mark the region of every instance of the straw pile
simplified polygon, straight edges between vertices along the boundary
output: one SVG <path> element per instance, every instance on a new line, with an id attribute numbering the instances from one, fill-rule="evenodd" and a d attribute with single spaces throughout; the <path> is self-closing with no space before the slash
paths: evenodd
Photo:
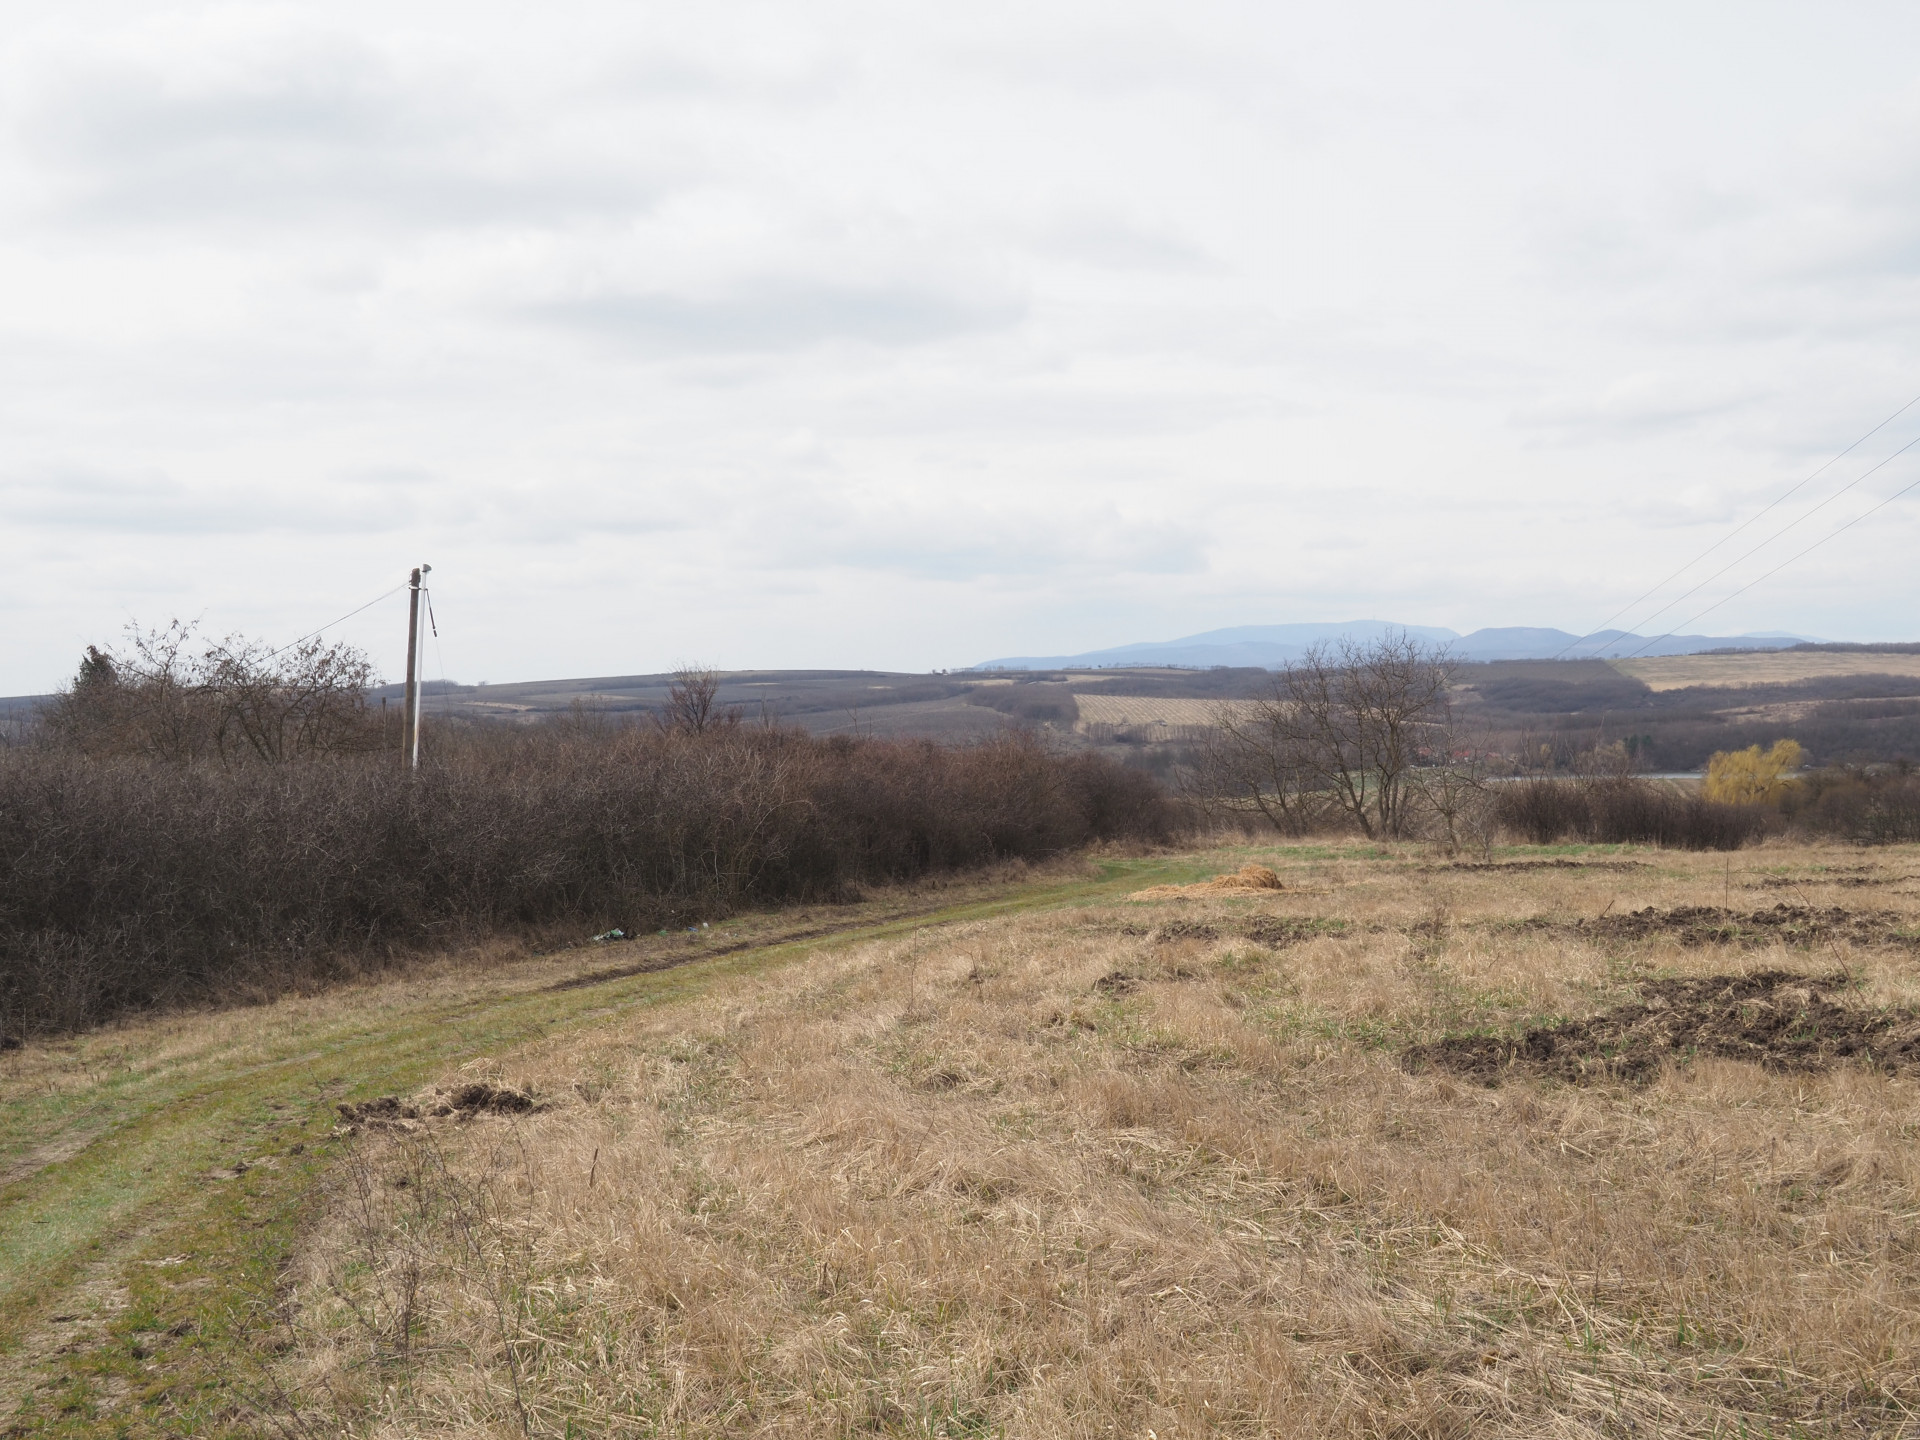
<path id="1" fill-rule="evenodd" d="M 1127 899 L 1141 901 L 1226 894 L 1244 894 L 1281 890 L 1285 888 L 1276 872 L 1268 867 L 1248 862 L 1238 872 L 1217 876 L 1208 880 L 1187 885 L 1160 885 L 1130 894 Z"/>

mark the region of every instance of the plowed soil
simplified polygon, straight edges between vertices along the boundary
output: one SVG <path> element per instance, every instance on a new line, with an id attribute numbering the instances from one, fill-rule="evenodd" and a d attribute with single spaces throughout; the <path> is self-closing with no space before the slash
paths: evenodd
<path id="1" fill-rule="evenodd" d="M 464 1083 L 448 1091 L 433 1086 L 408 1101 L 391 1094 L 363 1102 L 337 1104 L 336 1109 L 346 1129 L 414 1128 L 411 1122 L 448 1118 L 468 1119 L 478 1114 L 520 1114 L 546 1108 L 521 1089 L 480 1081 Z"/>
<path id="2" fill-rule="evenodd" d="M 1633 860 L 1600 860 L 1586 861 L 1561 858 L 1538 860 L 1494 862 L 1454 862 L 1444 865 L 1425 867 L 1434 870 L 1515 873 L 1545 870 L 1625 871 L 1651 868 L 1648 862 Z"/>
<path id="3" fill-rule="evenodd" d="M 1154 933 L 1153 938 L 1156 944 L 1170 944 L 1182 941 L 1209 942 L 1219 939 L 1219 931 L 1209 924 L 1181 919 L 1175 919 L 1162 926 Z"/>
<path id="4" fill-rule="evenodd" d="M 1631 912 L 1575 921 L 1572 928 L 1592 938 L 1642 940 L 1670 934 L 1684 945 L 1727 944 L 1754 946 L 1776 943 L 1807 945 L 1831 943 L 1920 945 L 1920 937 L 1902 930 L 1902 917 L 1890 911 L 1853 911 L 1841 906 L 1817 907 L 1782 904 L 1745 914 L 1724 908 L 1708 906 L 1684 906 L 1666 910 L 1650 907 Z"/>
<path id="5" fill-rule="evenodd" d="M 1706 1055 L 1753 1062 L 1778 1071 L 1814 1072 L 1848 1061 L 1889 1071 L 1920 1070 L 1920 1015 L 1905 1009 L 1868 1010 L 1835 1002 L 1851 983 L 1841 974 L 1810 976 L 1772 970 L 1745 975 L 1722 975 L 1652 981 L 1640 986 L 1643 999 L 1590 1018 L 1529 1030 L 1520 1036 L 1458 1036 L 1410 1049 L 1404 1057 L 1410 1070 L 1442 1069 L 1493 1085 L 1508 1077 L 1549 1076 L 1579 1083 L 1607 1080 L 1646 1084 L 1667 1065 Z"/>
<path id="6" fill-rule="evenodd" d="M 1330 933 L 1329 927 L 1310 918 L 1302 918 L 1267 915 L 1254 917 L 1245 923 L 1243 931 L 1247 938 L 1258 944 L 1274 949 L 1280 949 L 1309 940 L 1320 934 Z"/>

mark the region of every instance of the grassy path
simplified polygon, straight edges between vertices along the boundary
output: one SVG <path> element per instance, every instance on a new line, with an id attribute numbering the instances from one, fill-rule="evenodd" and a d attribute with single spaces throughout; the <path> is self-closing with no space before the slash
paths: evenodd
<path id="1" fill-rule="evenodd" d="M 714 932 L 728 953 L 709 959 L 679 937 L 563 954 L 498 970 L 390 981 L 241 1011 L 160 1020 L 15 1053 L 0 1070 L 0 1413 L 1 1435 L 128 1435 L 250 1433 L 257 1427 L 243 1399 L 251 1349 L 264 1342 L 261 1316 L 310 1197 L 333 1152 L 333 1105 L 345 1099 L 412 1090 L 466 1063 L 553 1033 L 595 1025 L 818 950 L 1018 911 L 1107 901 L 1143 885 L 1188 880 L 1221 868 L 1225 856 L 1098 862 L 1089 874 L 960 887 L 931 911 L 900 900 L 843 909 L 828 933 L 807 917 L 762 917 Z M 596 979 L 596 973 L 650 964 L 672 967 Z"/>

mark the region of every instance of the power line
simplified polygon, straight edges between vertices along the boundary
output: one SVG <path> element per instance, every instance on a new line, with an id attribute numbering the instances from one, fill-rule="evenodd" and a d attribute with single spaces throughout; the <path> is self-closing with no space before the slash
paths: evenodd
<path id="1" fill-rule="evenodd" d="M 1553 657 L 1558 660 L 1575 648 L 1604 631 L 1616 621 L 1642 603 L 1723 545 L 1727 543 L 1790 498 L 1888 425 L 1905 413 L 1920 401 L 1920 395 L 1916 395 L 1896 411 L 1842 450 L 1809 475 L 1783 493 L 1761 510 L 1723 536 L 1638 597 L 1616 612 L 1605 621 L 1596 630 L 1578 638 Z M 1644 624 L 1653 617 L 1649 616 L 1637 623 Z M 1663 612 L 1656 610 L 1655 616 Z"/>
<path id="2" fill-rule="evenodd" d="M 406 587 L 406 581 L 398 585 L 319 628 L 269 653 L 269 659 L 318 636 L 326 630 L 335 626 L 390 597 Z"/>
<path id="3" fill-rule="evenodd" d="M 1864 472 L 1854 480 L 1814 506 L 1739 557 L 1642 619 L 1639 623 L 1644 624 L 1658 617 L 1701 590 L 1783 536 L 1907 451 L 1920 444 L 1920 435 Z"/>
<path id="4" fill-rule="evenodd" d="M 1680 623 L 1674 630 L 1645 641 L 1641 647 L 1630 655 L 1622 658 L 1630 659 L 1638 656 L 1649 646 L 1677 634 L 1687 626 L 1817 549 L 1911 491 L 1920 487 L 1920 478 L 1916 480 L 1794 555 Z"/>

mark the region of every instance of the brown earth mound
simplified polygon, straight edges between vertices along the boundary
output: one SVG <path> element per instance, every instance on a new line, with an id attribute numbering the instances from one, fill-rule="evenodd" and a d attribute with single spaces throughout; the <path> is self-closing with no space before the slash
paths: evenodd
<path id="1" fill-rule="evenodd" d="M 415 1129 L 420 1121 L 438 1118 L 469 1118 L 480 1113 L 519 1114 L 543 1108 L 532 1096 L 519 1089 L 479 1081 L 462 1084 L 447 1092 L 434 1087 L 409 1101 L 390 1095 L 363 1102 L 336 1105 L 347 1129 L 372 1128 Z"/>
<path id="2" fill-rule="evenodd" d="M 1281 949 L 1329 932 L 1329 925 L 1310 919 L 1268 915 L 1254 917 L 1245 923 L 1243 931 L 1247 938 L 1268 948 Z"/>
<path id="3" fill-rule="evenodd" d="M 1892 883 L 1900 878 L 1866 871 L 1850 871 L 1808 876 L 1771 876 L 1743 885 L 1747 889 L 1787 889 L 1798 890 L 1808 886 L 1845 887 L 1860 888 Z"/>
<path id="4" fill-rule="evenodd" d="M 1920 1015 L 1905 1009 L 1869 1010 L 1844 1006 L 1829 998 L 1849 988 L 1845 975 L 1808 976 L 1776 971 L 1663 980 L 1642 984 L 1643 1002 L 1623 1005 L 1595 1017 L 1529 1030 L 1520 1036 L 1457 1036 L 1409 1049 L 1403 1057 L 1410 1070 L 1442 1069 L 1492 1085 L 1509 1076 L 1550 1076 L 1579 1083 L 1607 1079 L 1646 1084 L 1668 1063 L 1683 1063 L 1699 1055 L 1753 1061 L 1776 1071 L 1822 1071 L 1841 1061 L 1855 1061 L 1893 1072 L 1920 1068 Z"/>
<path id="5" fill-rule="evenodd" d="M 1561 858 L 1505 862 L 1455 862 L 1445 865 L 1429 867 L 1436 870 L 1520 872 L 1555 869 L 1560 870 L 1624 871 L 1650 867 L 1648 862 L 1633 860 L 1607 860 L 1583 861 Z"/>
<path id="6" fill-rule="evenodd" d="M 1206 923 L 1184 920 L 1173 920 L 1160 927 L 1152 936 L 1156 944 L 1167 944 L 1182 941 L 1211 942 L 1219 938 L 1219 931 Z"/>
<path id="7" fill-rule="evenodd" d="M 1794 906 L 1784 903 L 1743 915 L 1733 910 L 1707 906 L 1686 906 L 1664 911 L 1651 907 L 1629 913 L 1576 921 L 1572 928 L 1588 936 L 1609 939 L 1645 939 L 1663 935 L 1674 935 L 1683 945 L 1736 944 L 1751 946 L 1780 942 L 1802 945 L 1833 942 L 1860 944 L 1917 944 L 1920 938 L 1902 928 L 1903 917 L 1890 911 L 1851 911 L 1843 907 Z"/>

